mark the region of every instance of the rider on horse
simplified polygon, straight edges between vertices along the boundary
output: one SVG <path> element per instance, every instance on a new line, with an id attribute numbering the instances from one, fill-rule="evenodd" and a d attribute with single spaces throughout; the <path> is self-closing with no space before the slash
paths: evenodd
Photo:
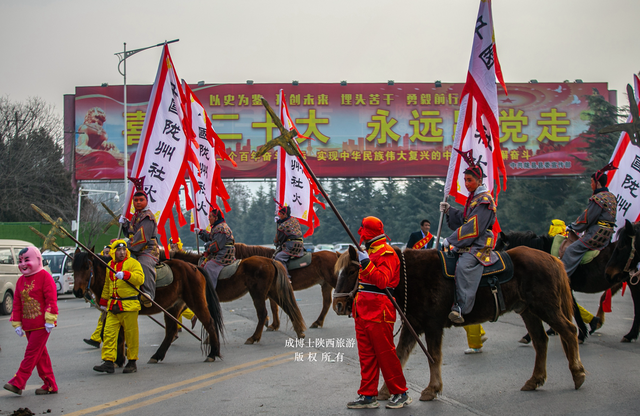
<path id="1" fill-rule="evenodd" d="M 485 266 L 493 265 L 499 258 L 493 250 L 495 244 L 494 235 L 491 230 L 496 218 L 496 205 L 486 186 L 482 183 L 485 176 L 480 165 L 476 164 L 471 154 L 461 153 L 469 166 L 464 172 L 465 187 L 469 193 L 463 212 L 452 207 L 446 202 L 440 202 L 440 210 L 447 215 L 447 222 L 449 227 L 456 231 L 444 240 L 443 247 L 454 246 L 453 250 L 460 254 L 455 273 L 456 294 L 449 318 L 453 323 L 460 324 L 464 322 L 462 315 L 470 313 L 474 306 L 476 294 L 482 275 Z"/>
<path id="2" fill-rule="evenodd" d="M 610 242 L 613 233 L 616 220 L 617 204 L 616 196 L 610 192 L 606 186 L 608 177 L 606 171 L 616 169 L 611 163 L 596 172 L 591 177 L 591 188 L 593 193 L 589 200 L 589 204 L 587 208 L 575 221 L 567 227 L 567 231 L 583 232 L 582 236 L 568 247 L 564 253 L 562 260 L 569 278 L 578 267 L 583 256 L 590 250 L 603 250 Z"/>
<path id="3" fill-rule="evenodd" d="M 145 278 L 141 291 L 148 295 L 152 300 L 155 298 L 156 284 L 156 274 L 155 267 L 159 259 L 159 248 L 156 240 L 157 226 L 156 219 L 151 210 L 147 209 L 148 201 L 148 196 L 144 189 L 144 177 L 139 179 L 133 178 L 128 178 L 135 184 L 136 191 L 133 197 L 133 204 L 135 211 L 130 222 L 125 216 L 120 216 L 120 221 L 123 231 L 129 238 L 129 250 L 131 254 L 142 266 Z M 151 307 L 151 303 L 145 296 L 141 296 L 141 301 L 145 307 Z"/>
<path id="4" fill-rule="evenodd" d="M 275 260 L 280 261 L 288 271 L 287 264 L 290 258 L 302 257 L 304 253 L 303 237 L 299 222 L 296 218 L 291 216 L 291 208 L 288 206 L 283 206 L 278 210 L 277 231 L 274 240 L 274 244 L 276 247 L 276 252 L 274 256 Z"/>
<path id="5" fill-rule="evenodd" d="M 222 269 L 236 260 L 235 255 L 234 239 L 232 231 L 225 220 L 222 211 L 216 207 L 212 207 L 209 216 L 211 231 L 200 230 L 198 234 L 201 240 L 205 242 L 205 251 L 204 253 L 205 259 L 202 265 L 207 273 L 210 282 L 215 289 L 216 287 L 219 274 Z"/>

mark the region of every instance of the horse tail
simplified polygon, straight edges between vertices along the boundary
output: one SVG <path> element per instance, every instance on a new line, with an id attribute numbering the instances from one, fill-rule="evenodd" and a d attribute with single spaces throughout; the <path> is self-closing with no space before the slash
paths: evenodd
<path id="1" fill-rule="evenodd" d="M 205 291 L 208 310 L 212 319 L 216 334 L 215 346 L 216 350 L 216 356 L 220 357 L 220 340 L 224 338 L 224 326 L 222 312 L 219 299 L 217 293 L 207 277 L 207 273 L 202 267 L 198 267 L 198 269 L 204 277 L 205 283 Z M 209 347 L 213 344 L 210 342 Z M 204 326 L 203 327 L 203 331 L 205 331 Z"/>
<path id="2" fill-rule="evenodd" d="M 572 321 L 574 314 L 574 301 L 569 281 L 569 278 L 565 270 L 563 263 L 557 257 L 552 257 L 555 263 L 556 270 L 558 274 L 558 278 L 560 289 L 558 292 L 559 300 L 561 304 L 560 306 L 563 313 L 568 320 Z"/>
<path id="3" fill-rule="evenodd" d="M 301 331 L 306 330 L 306 325 L 297 304 L 292 286 L 287 276 L 287 271 L 279 261 L 271 260 L 276 270 L 276 285 L 278 297 L 277 301 L 285 313 L 291 318 L 294 329 L 299 327 Z"/>

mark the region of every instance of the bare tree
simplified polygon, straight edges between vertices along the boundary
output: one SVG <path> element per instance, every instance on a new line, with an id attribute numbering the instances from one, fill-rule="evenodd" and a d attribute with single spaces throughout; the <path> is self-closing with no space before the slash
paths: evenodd
<path id="1" fill-rule="evenodd" d="M 42 220 L 39 216 L 28 207 L 33 202 L 54 217 L 61 217 L 67 221 L 74 217 L 75 207 L 74 192 L 71 183 L 71 173 L 64 169 L 61 143 L 62 131 L 62 123 L 60 118 L 55 115 L 53 107 L 38 98 L 31 98 L 25 103 L 13 103 L 6 97 L 0 97 L 0 170 L 2 177 L 0 184 L 0 221 L 8 222 Z"/>

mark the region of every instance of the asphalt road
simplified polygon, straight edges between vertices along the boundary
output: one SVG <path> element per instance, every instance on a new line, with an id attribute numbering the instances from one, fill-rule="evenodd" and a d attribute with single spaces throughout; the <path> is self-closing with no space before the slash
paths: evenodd
<path id="1" fill-rule="evenodd" d="M 534 361 L 534 348 L 517 343 L 525 331 L 520 317 L 512 313 L 485 327 L 488 337 L 482 354 L 465 355 L 466 337 L 462 328 L 446 330 L 444 339 L 443 394 L 433 402 L 418 402 L 419 393 L 428 385 L 428 363 L 421 350 L 416 349 L 406 365 L 405 373 L 414 402 L 408 408 L 393 410 L 384 408 L 367 410 L 347 410 L 346 403 L 355 398 L 359 383 L 359 367 L 352 320 L 329 312 L 323 329 L 308 329 L 304 347 L 291 339 L 295 334 L 283 315 L 283 328 L 277 332 L 265 332 L 259 345 L 243 345 L 254 329 L 257 318 L 249 296 L 223 305 L 226 339 L 222 349 L 223 360 L 204 364 L 198 341 L 184 331 L 168 351 L 165 361 L 159 364 L 145 364 L 163 338 L 163 330 L 146 317 L 140 317 L 140 358 L 137 374 L 122 374 L 121 369 L 110 375 L 93 372 L 92 367 L 100 362 L 100 351 L 86 345 L 81 339 L 90 337 L 99 314 L 82 301 L 66 296 L 59 298 L 60 320 L 48 343 L 60 394 L 50 396 L 35 396 L 34 391 L 42 384 L 35 373 L 21 396 L 0 390 L 0 415 L 12 414 L 17 408 L 28 407 L 37 415 L 50 409 L 52 414 L 81 415 L 198 415 L 223 414 L 246 415 L 268 414 L 297 415 L 395 414 L 402 415 L 566 415 L 639 414 L 640 406 L 637 390 L 640 383 L 640 346 L 636 343 L 620 343 L 620 338 L 631 328 L 632 302 L 629 293 L 613 298 L 613 313 L 607 315 L 605 325 L 579 349 L 588 378 L 581 389 L 576 391 L 558 337 L 550 337 L 547 367 L 547 383 L 536 392 L 521 392 L 520 388 L 531 375 Z M 26 340 L 15 335 L 7 316 L 0 316 L 0 381 L 2 385 L 13 376 L 23 356 Z M 321 300 L 319 287 L 295 293 L 307 324 L 313 322 L 319 313 Z M 593 313 L 597 308 L 598 296 L 577 294 L 578 301 Z"/>

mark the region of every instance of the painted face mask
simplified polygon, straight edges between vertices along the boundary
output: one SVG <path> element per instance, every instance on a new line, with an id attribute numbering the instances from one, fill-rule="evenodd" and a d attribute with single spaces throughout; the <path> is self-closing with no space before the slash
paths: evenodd
<path id="1" fill-rule="evenodd" d="M 38 272 L 43 269 L 41 253 L 36 247 L 26 247 L 19 252 L 19 257 L 18 266 L 21 273 L 26 276 L 30 276 Z"/>

